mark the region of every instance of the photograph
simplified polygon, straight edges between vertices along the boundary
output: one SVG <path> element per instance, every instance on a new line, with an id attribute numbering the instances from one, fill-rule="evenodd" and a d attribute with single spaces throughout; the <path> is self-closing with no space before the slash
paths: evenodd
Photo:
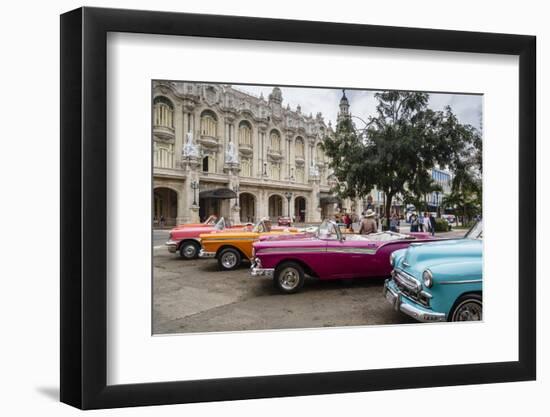
<path id="1" fill-rule="evenodd" d="M 483 95 L 464 92 L 405 91 L 364 88 L 264 85 L 154 79 L 151 83 L 152 225 L 152 335 L 198 333 L 472 321 L 482 321 L 483 265 L 482 186 Z"/>

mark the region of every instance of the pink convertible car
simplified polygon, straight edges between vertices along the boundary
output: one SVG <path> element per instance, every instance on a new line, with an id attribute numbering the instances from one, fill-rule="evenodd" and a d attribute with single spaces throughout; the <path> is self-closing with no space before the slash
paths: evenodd
<path id="1" fill-rule="evenodd" d="M 370 277 L 385 277 L 391 274 L 390 256 L 393 251 L 407 247 L 414 242 L 426 242 L 434 239 L 427 233 L 412 233 L 406 234 L 390 232 L 384 232 L 367 235 L 351 234 L 342 234 L 336 224 L 330 221 L 324 221 L 319 227 L 317 233 L 300 237 L 295 236 L 287 239 L 268 239 L 254 243 L 254 247 L 251 269 L 251 276 L 265 276 L 273 278 L 275 286 L 284 293 L 294 293 L 300 290 L 304 283 L 305 274 L 324 280 L 335 279 L 346 279 Z"/>

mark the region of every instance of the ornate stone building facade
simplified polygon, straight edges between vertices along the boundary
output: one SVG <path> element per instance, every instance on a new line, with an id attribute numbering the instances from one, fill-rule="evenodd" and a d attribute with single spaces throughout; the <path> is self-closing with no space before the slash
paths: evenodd
<path id="1" fill-rule="evenodd" d="M 323 218 L 331 216 L 337 207 L 337 201 L 330 193 L 333 180 L 321 145 L 322 137 L 333 133 L 331 127 L 326 125 L 321 114 L 303 115 L 299 106 L 294 110 L 284 106 L 281 90 L 275 86 L 268 98 L 254 96 L 229 85 L 162 81 L 155 81 L 153 85 L 153 146 L 154 216 L 157 221 L 162 217 L 167 225 L 201 221 L 210 214 L 227 217 L 234 222 L 253 222 L 263 217 L 294 216 L 297 222 L 319 222 Z M 355 204 L 347 200 L 348 210 L 354 210 Z"/>

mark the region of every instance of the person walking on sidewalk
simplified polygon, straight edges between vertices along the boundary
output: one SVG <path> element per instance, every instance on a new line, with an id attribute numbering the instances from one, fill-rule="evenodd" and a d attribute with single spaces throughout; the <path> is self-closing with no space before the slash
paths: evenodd
<path id="1" fill-rule="evenodd" d="M 430 223 L 431 235 L 434 236 L 435 234 L 436 224 L 436 220 L 432 213 L 430 213 L 429 221 Z"/>
<path id="2" fill-rule="evenodd" d="M 375 213 L 372 209 L 368 209 L 365 214 L 364 218 L 361 223 L 361 227 L 360 228 L 359 233 L 367 235 L 372 233 L 376 233 L 377 231 L 376 221 L 374 219 Z"/>

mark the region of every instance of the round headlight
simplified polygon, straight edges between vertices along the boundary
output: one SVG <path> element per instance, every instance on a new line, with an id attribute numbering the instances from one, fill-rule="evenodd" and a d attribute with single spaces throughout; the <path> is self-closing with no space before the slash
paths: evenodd
<path id="1" fill-rule="evenodd" d="M 433 284 L 433 279 L 432 274 L 430 270 L 425 270 L 423 273 L 422 278 L 423 276 L 423 282 L 426 287 L 430 289 Z"/>

